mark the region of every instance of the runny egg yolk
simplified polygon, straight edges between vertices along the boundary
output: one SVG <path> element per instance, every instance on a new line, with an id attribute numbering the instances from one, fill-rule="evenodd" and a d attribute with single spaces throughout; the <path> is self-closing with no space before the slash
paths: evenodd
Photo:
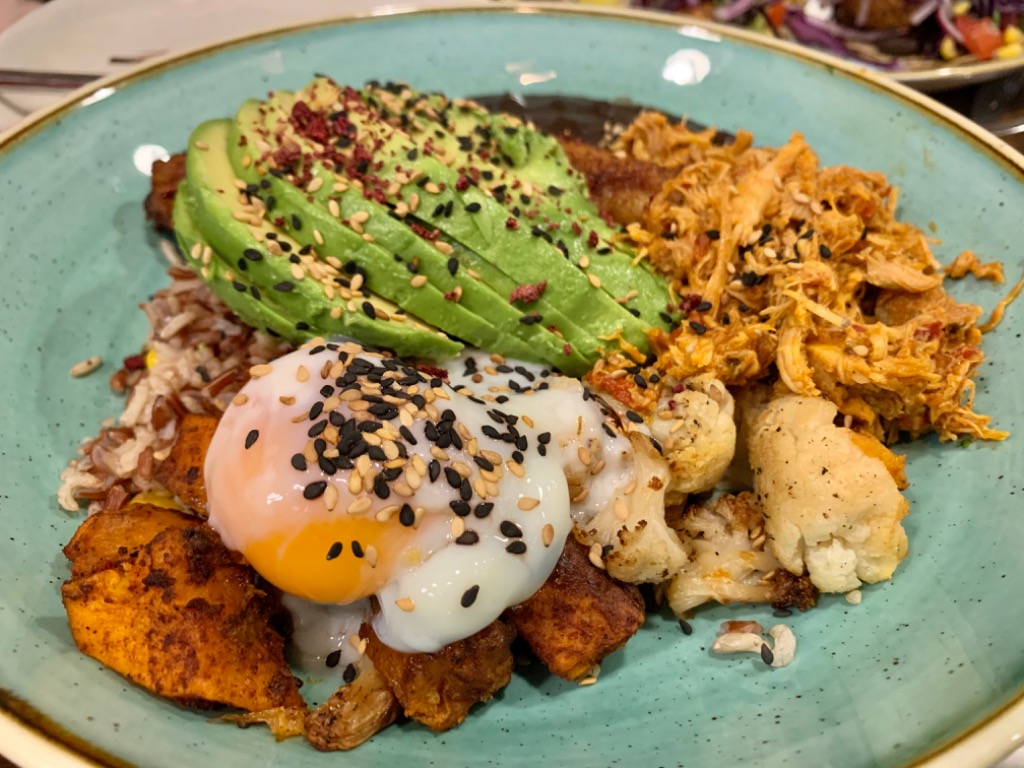
<path id="1" fill-rule="evenodd" d="M 310 345 L 251 371 L 253 377 L 224 414 L 206 456 L 205 475 L 211 523 L 229 547 L 242 553 L 262 576 L 289 595 L 321 603 L 348 605 L 374 594 L 379 610 L 373 625 L 384 642 L 401 651 L 431 651 L 471 635 L 538 590 L 553 569 L 572 526 L 566 473 L 577 457 L 610 445 L 605 455 L 612 464 L 627 441 L 606 436 L 610 429 L 601 408 L 585 398 L 578 380 L 557 378 L 533 385 L 537 375 L 527 371 L 517 397 L 476 396 L 466 378 L 446 384 L 440 378 L 348 343 Z M 601 498 L 631 480 L 610 471 Z M 579 465 L 572 472 L 586 474 L 587 468 Z"/>

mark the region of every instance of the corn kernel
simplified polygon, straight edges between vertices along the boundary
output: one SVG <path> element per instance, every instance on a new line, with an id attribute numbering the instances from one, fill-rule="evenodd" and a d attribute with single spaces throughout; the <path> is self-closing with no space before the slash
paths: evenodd
<path id="1" fill-rule="evenodd" d="M 971 9 L 971 4 L 970 0 L 961 0 L 955 3 L 954 4 L 952 9 L 955 16 L 962 16 L 967 14 Z"/>
<path id="2" fill-rule="evenodd" d="M 1024 30 L 1017 26 L 1008 26 L 1003 33 L 1003 39 L 1006 44 L 1024 43 Z"/>
<path id="3" fill-rule="evenodd" d="M 957 57 L 957 45 L 953 38 L 947 35 L 943 39 L 940 44 L 939 52 L 942 58 L 948 61 Z"/>
<path id="4" fill-rule="evenodd" d="M 996 50 L 994 54 L 997 59 L 1009 59 L 1019 57 L 1024 54 L 1024 45 L 1019 42 L 1002 46 Z"/>
<path id="5" fill-rule="evenodd" d="M 154 350 L 149 350 L 145 356 L 145 365 L 147 369 L 153 368 L 157 363 L 157 356 Z"/>

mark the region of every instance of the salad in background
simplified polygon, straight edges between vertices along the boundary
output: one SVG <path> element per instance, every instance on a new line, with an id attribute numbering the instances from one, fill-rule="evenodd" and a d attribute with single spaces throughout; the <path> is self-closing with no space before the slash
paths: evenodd
<path id="1" fill-rule="evenodd" d="M 630 0 L 633 7 L 690 14 L 724 23 L 731 23 L 812 46 L 843 57 L 862 61 L 894 71 L 933 68 L 938 65 L 961 64 L 974 61 L 1024 59 L 1024 0 Z"/>

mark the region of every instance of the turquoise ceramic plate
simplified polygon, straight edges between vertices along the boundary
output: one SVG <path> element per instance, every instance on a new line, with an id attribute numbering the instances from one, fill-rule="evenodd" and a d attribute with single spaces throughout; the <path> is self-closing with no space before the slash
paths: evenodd
<path id="1" fill-rule="evenodd" d="M 795 766 L 902 767 L 943 751 L 942 765 L 984 764 L 1010 749 L 1021 715 L 1012 708 L 1024 689 L 1022 576 L 1024 572 L 1024 457 L 1019 440 L 960 448 L 928 441 L 909 447 L 911 553 L 891 583 L 867 589 L 862 606 L 826 599 L 816 611 L 791 618 L 800 646 L 793 665 L 775 671 L 748 657 L 716 658 L 708 650 L 719 620 L 742 617 L 772 621 L 766 607 L 702 610 L 689 638 L 667 617 L 652 617 L 636 639 L 606 663 L 599 684 L 585 689 L 544 677 L 521 677 L 456 731 L 437 736 L 414 724 L 392 727 L 350 756 L 320 756 L 298 739 L 276 745 L 266 732 L 209 724 L 205 716 L 159 701 L 76 652 L 58 596 L 67 570 L 60 548 L 80 521 L 57 510 L 58 474 L 79 441 L 121 408 L 100 374 L 75 381 L 67 375 L 70 365 L 95 353 L 112 362 L 137 351 L 146 329 L 137 304 L 166 281 L 156 242 L 143 221 L 141 202 L 149 183 L 135 161 L 145 144 L 177 149 L 200 120 L 232 113 L 243 98 L 277 87 L 298 87 L 320 70 L 346 81 L 404 79 L 457 94 L 509 91 L 631 98 L 729 129 L 747 127 L 765 144 L 782 143 L 794 130 L 803 132 L 825 161 L 882 170 L 902 187 L 902 215 L 943 238 L 936 251 L 943 262 L 969 246 L 988 259 L 1003 259 L 1013 280 L 1022 272 L 1023 158 L 1000 150 L 910 92 L 798 50 L 722 29 L 673 26 L 655 19 L 583 11 L 491 8 L 336 22 L 272 35 L 178 59 L 95 89 L 10 136 L 0 150 L 0 238 L 4 272 L 0 287 L 0 391 L 3 403 L 0 573 L 0 702 L 10 715 L 0 719 L 0 749 L 29 764 L 72 764 L 74 759 L 15 725 L 20 720 L 104 764 L 289 766 L 498 765 Z M 1004 429 L 1022 431 L 1020 376 L 1024 374 L 1024 305 L 989 337 L 978 402 Z M 1002 290 L 965 283 L 960 294 L 991 307 Z"/>

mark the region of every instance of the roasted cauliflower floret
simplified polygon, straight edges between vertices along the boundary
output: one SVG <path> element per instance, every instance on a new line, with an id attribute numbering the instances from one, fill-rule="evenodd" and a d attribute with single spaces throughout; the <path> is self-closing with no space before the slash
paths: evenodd
<path id="1" fill-rule="evenodd" d="M 910 508 L 888 466 L 901 466 L 898 460 L 883 461 L 879 456 L 890 452 L 875 440 L 866 453 L 863 439 L 846 428 L 834 426 L 837 407 L 825 399 L 790 395 L 772 400 L 754 416 L 749 441 L 749 455 L 757 498 L 764 514 L 769 548 L 786 569 L 796 574 L 808 573 L 813 584 L 823 592 L 844 592 L 890 578 L 907 551 L 907 538 L 900 522 Z"/>
<path id="2" fill-rule="evenodd" d="M 666 381 L 659 396 L 658 409 L 649 423 L 650 434 L 658 441 L 669 464 L 671 476 L 667 492 L 670 502 L 686 494 L 708 490 L 714 487 L 723 476 L 733 459 L 736 446 L 736 433 L 733 398 L 723 384 L 711 375 L 705 374 L 689 378 L 679 392 Z"/>
<path id="3" fill-rule="evenodd" d="M 637 432 L 629 432 L 628 437 L 632 449 L 618 482 L 622 489 L 607 495 L 609 500 L 586 518 L 576 520 L 583 542 L 589 545 L 600 544 L 605 551 L 604 563 L 609 575 L 628 583 L 663 582 L 687 562 L 688 555 L 675 531 L 669 527 L 665 519 L 665 493 L 670 477 L 668 464 L 652 445 L 648 437 Z"/>
<path id="4" fill-rule="evenodd" d="M 766 538 L 764 519 L 750 492 L 735 495 L 723 495 L 710 502 L 690 506 L 674 525 L 686 545 L 692 549 L 691 559 L 673 578 L 665 594 L 673 611 L 681 617 L 709 600 L 724 604 L 735 602 L 766 603 L 782 606 L 795 606 L 805 611 L 816 603 L 817 590 L 805 576 L 797 576 L 784 569 L 778 559 L 765 548 Z"/>

